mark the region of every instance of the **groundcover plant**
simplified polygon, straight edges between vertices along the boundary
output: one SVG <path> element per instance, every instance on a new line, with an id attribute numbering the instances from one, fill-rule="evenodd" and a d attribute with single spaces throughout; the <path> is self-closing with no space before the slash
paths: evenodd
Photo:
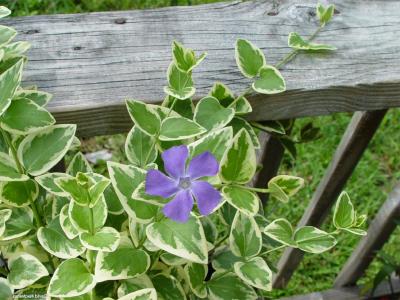
<path id="1" fill-rule="evenodd" d="M 258 130 L 285 132 L 285 125 L 278 122 L 250 123 L 244 117 L 253 110 L 246 97 L 250 93 L 276 94 L 285 91 L 285 81 L 278 69 L 301 51 L 333 51 L 332 46 L 311 42 L 331 18 L 335 8 L 317 5 L 320 26 L 308 40 L 295 33 L 289 35 L 288 42 L 293 51 L 275 66 L 268 64 L 262 51 L 246 39 L 237 39 L 235 55 L 240 72 L 253 82 L 248 89 L 237 96 L 222 83 L 215 83 L 208 95 L 196 103 L 192 101 L 195 91 L 192 72 L 206 57 L 206 53 L 199 56 L 176 41 L 172 46 L 173 59 L 167 73 L 166 98 L 160 106 L 129 99 L 126 104 L 134 125 L 127 137 L 125 149 L 130 165 L 108 162 L 108 176 L 95 173 L 79 149 L 79 140 L 75 137 L 76 125 L 55 124 L 55 120 L 45 107 L 52 96 L 33 87 L 25 88 L 20 87 L 23 67 L 27 60 L 24 54 L 30 47 L 27 42 L 12 42 L 17 31 L 0 25 L 0 245 L 1 254 L 0 300 L 16 297 L 55 299 L 253 299 L 264 296 L 272 289 L 273 262 L 269 258 L 271 252 L 290 246 L 315 254 L 330 250 L 336 243 L 336 235 L 344 233 L 363 235 L 362 226 L 366 217 L 357 214 L 348 195 L 344 191 L 339 197 L 333 216 L 334 232 L 328 232 L 308 225 L 296 229 L 284 218 L 270 220 L 259 198 L 258 193 L 268 193 L 271 201 L 287 202 L 305 183 L 300 177 L 279 175 L 270 180 L 264 188 L 253 188 L 250 183 L 258 169 L 255 150 L 259 147 Z M 67 152 L 74 153 L 65 173 L 53 172 L 52 168 L 63 159 Z M 0 7 L 0 18 L 11 13 L 6 7 Z"/>

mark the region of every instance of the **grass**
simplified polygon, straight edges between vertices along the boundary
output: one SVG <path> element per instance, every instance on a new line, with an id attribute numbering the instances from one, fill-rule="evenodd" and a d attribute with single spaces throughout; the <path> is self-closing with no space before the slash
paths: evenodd
<path id="1" fill-rule="evenodd" d="M 396 155 L 399 151 L 400 131 L 398 130 L 399 110 L 391 110 L 385 118 L 379 130 L 346 186 L 346 189 L 360 212 L 368 214 L 370 221 L 400 177 L 400 156 Z M 294 174 L 305 178 L 307 185 L 289 204 L 281 204 L 270 200 L 266 210 L 272 213 L 268 217 L 272 219 L 283 216 L 295 223 L 300 219 L 327 167 L 345 129 L 351 117 L 349 114 L 336 114 L 329 116 L 314 118 L 315 124 L 321 128 L 323 138 L 310 143 L 297 145 L 298 156 L 296 161 L 292 161 L 289 156 L 285 155 L 280 174 Z M 304 259 L 286 289 L 274 291 L 271 296 L 276 297 L 327 289 L 331 287 L 334 279 L 358 242 L 359 238 L 347 234 L 340 237 L 337 247 L 327 253 L 319 255 L 305 255 Z M 173 5 L 186 5 L 203 3 L 216 2 L 215 0 L 101 0 L 9 0 L 2 3 L 14 11 L 13 15 L 19 16 L 40 14 L 69 13 L 96 11 L 152 8 Z M 114 160 L 125 161 L 123 150 L 125 135 L 116 135 L 107 137 L 99 137 L 88 139 L 83 142 L 84 151 L 90 152 L 102 149 L 108 149 L 114 153 Z M 385 247 L 385 251 L 394 255 L 400 248 L 400 230 L 397 230 Z M 374 262 L 367 271 L 367 278 L 373 276 L 379 267 L 378 263 Z M 298 129 L 310 119 L 306 118 L 297 121 L 296 125 Z M 323 225 L 328 230 L 331 226 L 330 221 Z"/>

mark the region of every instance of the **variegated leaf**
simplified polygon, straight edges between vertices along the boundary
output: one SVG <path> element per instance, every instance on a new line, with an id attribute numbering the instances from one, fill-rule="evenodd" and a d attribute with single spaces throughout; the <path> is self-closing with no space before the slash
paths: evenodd
<path id="1" fill-rule="evenodd" d="M 23 253 L 24 254 L 19 254 L 11 258 L 8 263 L 8 267 L 10 271 L 7 277 L 7 279 L 12 288 L 17 289 L 21 289 L 26 287 L 32 284 L 41 278 L 46 276 L 49 274 L 47 270 L 43 264 L 35 257 L 29 254 Z"/>
<path id="2" fill-rule="evenodd" d="M 208 53 L 205 53 L 201 54 L 199 58 L 197 58 L 193 50 L 189 48 L 184 47 L 182 44 L 176 41 L 173 41 L 172 46 L 173 59 L 176 66 L 179 70 L 185 72 L 189 72 L 191 71 L 203 61 L 207 54 Z"/>
<path id="3" fill-rule="evenodd" d="M 15 207 L 11 208 L 11 212 L 12 211 L 11 215 L 5 223 L 5 229 L 2 236 L 0 237 L 0 241 L 8 241 L 24 236 L 28 233 L 34 228 L 33 221 L 33 215 L 32 210 L 28 207 Z"/>
<path id="4" fill-rule="evenodd" d="M 231 250 L 235 255 L 247 258 L 252 257 L 256 255 L 260 252 L 262 245 L 262 238 L 260 230 L 257 224 L 253 218 L 244 214 L 239 211 L 238 210 L 233 221 L 229 238 L 229 242 Z"/>
<path id="5" fill-rule="evenodd" d="M 85 232 L 81 233 L 79 237 L 82 243 L 87 249 L 106 252 L 111 252 L 115 251 L 119 244 L 120 240 L 120 236 L 119 232 L 115 229 L 111 227 L 104 227 L 92 234 Z"/>
<path id="6" fill-rule="evenodd" d="M 228 272 L 215 272 L 212 277 L 207 283 L 208 293 L 208 299 L 213 300 L 239 299 L 242 300 L 252 300 L 257 299 L 257 295 L 255 291 L 248 285 L 238 278 L 235 274 Z"/>
<path id="7" fill-rule="evenodd" d="M 88 173 L 92 172 L 92 169 L 89 163 L 85 157 L 81 152 L 77 152 L 70 162 L 66 171 L 69 175 L 74 176 L 76 176 L 79 172 L 84 173 Z"/>
<path id="8" fill-rule="evenodd" d="M 4 182 L 7 181 L 25 181 L 29 179 L 29 177 L 28 176 L 24 174 L 20 174 L 14 161 L 9 155 L 3 152 L 0 152 L 0 181 Z"/>
<path id="9" fill-rule="evenodd" d="M 140 101 L 132 100 L 127 100 L 126 104 L 130 115 L 136 126 L 146 133 L 151 136 L 155 136 L 160 130 L 161 120 L 156 110 L 150 105 Z"/>
<path id="10" fill-rule="evenodd" d="M 41 245 L 46 251 L 55 256 L 59 258 L 66 259 L 78 257 L 80 255 L 85 251 L 85 249 L 80 242 L 78 238 L 75 238 L 71 240 L 65 235 L 63 230 L 60 224 L 60 220 L 58 217 L 50 221 L 52 222 L 45 227 L 38 228 L 37 236 L 38 240 Z"/>
<path id="11" fill-rule="evenodd" d="M 1 25 L 0 26 L 0 46 L 1 46 L 8 43 L 15 37 L 17 33 L 15 29 L 13 28 Z"/>
<path id="12" fill-rule="evenodd" d="M 149 225 L 146 231 L 148 239 L 155 245 L 163 250 L 193 262 L 206 264 L 208 260 L 208 254 L 207 243 L 203 229 L 200 221 L 192 215 L 187 223 L 178 223 L 169 219 L 164 219 Z"/>
<path id="13" fill-rule="evenodd" d="M 134 166 L 130 166 L 108 161 L 108 169 L 112 185 L 123 207 L 128 215 L 142 223 L 147 223 L 152 220 L 158 211 L 158 207 L 154 205 L 133 199 L 131 197 L 137 186 L 144 182 L 146 174 L 146 171 Z"/>
<path id="14" fill-rule="evenodd" d="M 236 99 L 234 95 L 230 89 L 225 85 L 223 83 L 217 82 L 215 82 L 209 94 L 211 96 L 217 99 L 218 99 L 222 106 L 227 107 L 231 107 L 235 110 L 235 114 L 237 115 L 241 115 L 246 114 L 252 112 L 252 108 L 250 104 L 244 96 L 240 97 L 240 99 Z M 235 103 L 232 107 L 231 103 L 235 101 Z"/>
<path id="15" fill-rule="evenodd" d="M 340 194 L 340 195 L 338 199 L 334 210 L 333 223 L 336 228 L 340 229 L 349 228 L 353 226 L 355 222 L 356 214 L 354 207 L 352 203 L 348 194 L 344 191 Z"/>
<path id="16" fill-rule="evenodd" d="M 50 101 L 52 99 L 52 95 L 46 92 L 34 90 L 26 90 L 22 89 L 17 91 L 16 90 L 15 97 L 17 97 L 26 98 L 32 101 L 38 105 L 43 107 L 47 105 Z"/>
<path id="17" fill-rule="evenodd" d="M 275 94 L 284 92 L 286 89 L 286 84 L 284 79 L 279 70 L 272 66 L 268 65 L 262 67 L 259 73 L 260 77 L 252 84 L 252 88 L 257 92 L 264 94 Z"/>
<path id="18" fill-rule="evenodd" d="M 95 277 L 98 282 L 113 280 L 121 280 L 133 278 L 145 273 L 149 269 L 151 261 L 149 255 L 144 251 L 140 249 L 136 249 L 129 247 L 121 247 L 112 252 L 99 252 L 96 258 Z M 129 258 L 129 260 L 121 259 L 122 258 Z"/>
<path id="19" fill-rule="evenodd" d="M 0 95 L 0 117 L 6 111 L 11 103 L 11 100 L 21 81 L 22 72 L 23 64 L 23 59 L 21 58 L 12 66 L 3 72 L 0 76 L 0 90 L 2 91 Z M 3 37 L 2 31 L 4 30 L 4 26 L 0 26 L 0 37 Z M 0 45 L 3 42 L 3 38 L 0 38 Z"/>
<path id="20" fill-rule="evenodd" d="M 77 237 L 79 234 L 78 230 L 73 226 L 71 221 L 70 220 L 68 213 L 69 204 L 65 204 L 63 208 L 61 210 L 59 215 L 60 223 L 62 229 L 66 236 L 71 240 Z"/>
<path id="21" fill-rule="evenodd" d="M 170 141 L 187 139 L 193 137 L 197 136 L 207 131 L 206 129 L 195 122 L 186 118 L 182 117 L 169 117 L 164 119 L 161 125 L 161 129 L 159 139 L 163 141 Z"/>
<path id="22" fill-rule="evenodd" d="M 222 106 L 216 98 L 209 96 L 200 100 L 197 104 L 194 114 L 194 121 L 209 131 L 222 128 L 226 126 L 232 119 L 234 117 L 235 113 L 234 109 L 230 108 L 226 108 Z"/>
<path id="23" fill-rule="evenodd" d="M 12 210 L 10 209 L 1 209 L 0 212 L 0 239 L 3 234 L 4 234 L 6 227 L 6 221 L 8 221 L 11 216 L 12 212 Z"/>
<path id="24" fill-rule="evenodd" d="M 245 262 L 238 262 L 234 264 L 234 269 L 236 274 L 246 283 L 256 288 L 261 289 L 267 291 L 272 291 L 272 272 L 265 261 L 260 257 L 255 257 Z"/>
<path id="25" fill-rule="evenodd" d="M 0 299 L 9 300 L 13 299 L 14 294 L 14 290 L 6 278 L 0 278 Z M 1 6 L 0 8 L 0 15 L 1 13 Z"/>
<path id="26" fill-rule="evenodd" d="M 279 175 L 272 178 L 268 183 L 268 187 L 270 191 L 270 195 L 280 201 L 286 203 L 289 201 L 290 197 L 296 194 L 304 185 L 304 179 L 295 176 L 283 175 Z"/>
<path id="27" fill-rule="evenodd" d="M 38 176 L 46 172 L 58 163 L 64 156 L 68 150 L 73 140 L 76 129 L 76 125 L 55 125 L 26 136 L 21 142 L 18 148 L 18 158 L 23 164 L 27 172 L 33 176 Z"/>
<path id="28" fill-rule="evenodd" d="M 0 200 L 5 203 L 11 206 L 20 207 L 27 206 L 35 201 L 39 193 L 39 189 L 37 184 L 33 179 L 29 179 L 26 181 L 16 181 L 0 182 Z"/>
<path id="29" fill-rule="evenodd" d="M 182 71 L 178 69 L 173 61 L 169 66 L 167 73 L 168 86 L 164 87 L 164 92 L 169 95 L 178 99 L 184 100 L 193 96 L 195 92 L 195 89 L 193 85 L 193 81 L 191 77 L 191 72 L 187 73 Z"/>
<path id="30" fill-rule="evenodd" d="M 4 6 L 0 6 L 0 18 L 3 18 L 11 14 L 11 12 L 8 8 Z"/>
<path id="31" fill-rule="evenodd" d="M 133 126 L 126 139 L 125 146 L 125 152 L 128 159 L 131 163 L 139 167 L 144 168 L 149 164 L 155 161 L 157 157 L 157 150 L 153 143 L 155 143 L 154 138 L 147 134 L 136 126 Z"/>
<path id="32" fill-rule="evenodd" d="M 184 270 L 188 279 L 189 284 L 192 291 L 197 297 L 201 298 L 205 298 L 207 295 L 207 291 L 206 287 L 205 280 L 207 273 L 208 270 L 207 265 L 194 263 L 188 263 L 184 268 Z"/>
<path id="33" fill-rule="evenodd" d="M 265 57 L 262 51 L 257 47 L 250 42 L 244 39 L 237 39 L 235 49 L 235 54 L 236 62 L 240 70 L 245 77 L 252 78 L 258 75 L 261 69 L 266 63 Z"/>
<path id="34" fill-rule="evenodd" d="M 60 178 L 73 178 L 69 175 L 64 173 L 46 173 L 40 176 L 36 177 L 35 178 L 36 182 L 47 191 L 50 193 L 60 197 L 68 197 L 69 195 L 68 193 L 63 190 L 56 184 L 56 180 Z"/>
<path id="35" fill-rule="evenodd" d="M 90 215 L 92 212 L 93 216 L 93 224 L 94 222 L 93 230 L 97 230 L 103 227 L 107 218 L 107 206 L 105 202 L 104 197 L 101 197 L 100 199 L 92 209 L 87 206 L 81 206 L 77 204 L 73 201 L 69 204 L 69 208 L 68 212 L 69 218 L 73 226 L 80 232 L 90 232 L 91 228 L 90 219 L 91 221 Z"/>
<path id="36" fill-rule="evenodd" d="M 264 228 L 264 234 L 276 241 L 280 242 L 280 243 L 288 246 L 295 247 L 297 246 L 295 241 L 293 239 L 293 233 L 294 233 L 292 225 L 285 219 L 281 218 L 275 220 L 269 224 Z"/>
<path id="37" fill-rule="evenodd" d="M 325 44 L 314 43 L 304 40 L 298 33 L 292 32 L 289 34 L 288 41 L 288 46 L 294 49 L 299 50 L 315 51 L 324 50 L 336 50 L 336 48 L 332 46 Z"/>
<path id="38" fill-rule="evenodd" d="M 184 291 L 179 281 L 175 277 L 165 274 L 161 273 L 152 277 L 152 281 L 157 292 L 157 300 L 185 300 L 187 299 Z"/>
<path id="39" fill-rule="evenodd" d="M 157 300 L 157 294 L 155 289 L 153 288 L 147 288 L 149 289 L 144 289 L 136 291 L 132 293 L 126 295 L 118 299 L 119 300 Z"/>
<path id="40" fill-rule="evenodd" d="M 250 181 L 253 177 L 256 170 L 256 157 L 255 150 L 253 144 L 249 135 L 244 128 L 237 133 L 233 139 L 229 148 L 227 149 L 221 162 L 221 177 L 224 182 L 231 183 L 246 183 Z"/>
<path id="41" fill-rule="evenodd" d="M 256 193 L 242 188 L 239 186 L 225 186 L 222 190 L 222 194 L 227 201 L 237 209 L 246 214 L 250 216 L 254 216 L 258 212 L 259 208 L 259 204 L 260 200 Z"/>
<path id="42" fill-rule="evenodd" d="M 61 263 L 55 272 L 50 282 L 48 289 L 48 294 L 52 297 L 73 297 L 77 296 L 82 295 L 92 290 L 96 284 L 94 277 L 90 272 L 86 266 L 83 261 L 77 258 L 73 258 L 65 261 Z"/>
<path id="43" fill-rule="evenodd" d="M 13 134 L 20 135 L 25 135 L 33 133 L 41 130 L 56 123 L 53 116 L 45 109 L 34 102 L 28 99 L 24 98 L 17 98 L 13 99 L 10 105 L 6 111 L 2 116 L 0 120 L 1 127 L 5 130 Z"/>
<path id="44" fill-rule="evenodd" d="M 306 252 L 314 253 L 316 254 L 324 252 L 330 249 L 335 246 L 337 242 L 335 238 L 331 235 L 324 231 L 312 226 L 306 226 L 299 228 L 295 231 L 294 235 L 294 239 L 297 244 L 298 248 Z"/>

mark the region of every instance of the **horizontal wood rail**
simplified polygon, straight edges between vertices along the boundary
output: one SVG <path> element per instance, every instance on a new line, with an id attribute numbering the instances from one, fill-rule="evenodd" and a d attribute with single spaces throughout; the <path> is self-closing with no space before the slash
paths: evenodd
<path id="1" fill-rule="evenodd" d="M 198 89 L 197 98 L 206 95 L 213 82 L 222 81 L 238 93 L 248 87 L 249 83 L 238 71 L 234 57 L 234 44 L 237 37 L 249 39 L 265 51 L 268 63 L 276 63 L 288 52 L 287 37 L 289 32 L 296 31 L 305 36 L 310 35 L 317 26 L 315 11 L 316 0 L 263 1 L 228 2 L 190 7 L 175 7 L 151 10 L 25 17 L 3 20 L 2 24 L 14 26 L 20 32 L 18 39 L 31 41 L 32 45 L 24 79 L 25 85 L 36 84 L 43 90 L 53 93 L 55 97 L 49 106 L 59 122 L 78 124 L 78 134 L 82 136 L 109 134 L 125 131 L 132 125 L 125 108 L 124 99 L 129 98 L 142 99 L 148 102 L 160 102 L 164 97 L 162 86 L 166 84 L 166 70 L 171 59 L 171 43 L 174 38 L 197 51 L 208 51 L 208 58 L 195 72 L 194 80 Z M 400 106 L 400 57 L 395 49 L 399 47 L 397 34 L 400 30 L 400 1 L 360 0 L 335 0 L 336 10 L 335 20 L 327 26 L 318 37 L 318 41 L 334 45 L 339 49 L 331 53 L 303 54 L 283 70 L 287 83 L 288 91 L 279 95 L 250 97 L 254 110 L 249 118 L 255 120 L 268 120 L 330 114 L 334 112 L 375 110 Z"/>

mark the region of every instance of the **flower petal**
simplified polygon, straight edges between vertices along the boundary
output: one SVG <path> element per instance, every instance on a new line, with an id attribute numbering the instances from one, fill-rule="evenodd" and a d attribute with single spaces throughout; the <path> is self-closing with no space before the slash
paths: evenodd
<path id="1" fill-rule="evenodd" d="M 191 211 L 193 207 L 193 199 L 191 195 L 189 190 L 182 190 L 177 193 L 174 199 L 168 203 L 163 207 L 163 211 L 164 215 L 173 220 L 177 222 L 184 223 L 188 221 Z"/>
<path id="2" fill-rule="evenodd" d="M 211 152 L 205 151 L 207 152 L 205 152 L 194 157 L 189 164 L 188 171 L 188 175 L 193 179 L 195 179 L 206 176 L 213 176 L 217 174 L 219 170 L 219 166 L 218 162 Z"/>
<path id="3" fill-rule="evenodd" d="M 170 148 L 162 153 L 162 158 L 164 162 L 164 167 L 166 172 L 173 178 L 178 179 L 185 176 L 186 162 L 188 155 L 188 148 L 184 144 L 180 146 L 175 146 Z"/>
<path id="4" fill-rule="evenodd" d="M 145 190 L 147 194 L 151 195 L 160 196 L 166 198 L 170 197 L 179 191 L 178 183 L 174 180 L 168 177 L 161 172 L 157 170 L 151 170 L 147 171 L 145 186 Z"/>
<path id="5" fill-rule="evenodd" d="M 213 187 L 212 185 L 207 182 L 203 181 L 193 181 L 191 188 L 193 193 L 197 201 L 198 208 L 201 214 L 205 216 L 211 213 L 217 206 L 222 198 L 220 192 Z"/>

